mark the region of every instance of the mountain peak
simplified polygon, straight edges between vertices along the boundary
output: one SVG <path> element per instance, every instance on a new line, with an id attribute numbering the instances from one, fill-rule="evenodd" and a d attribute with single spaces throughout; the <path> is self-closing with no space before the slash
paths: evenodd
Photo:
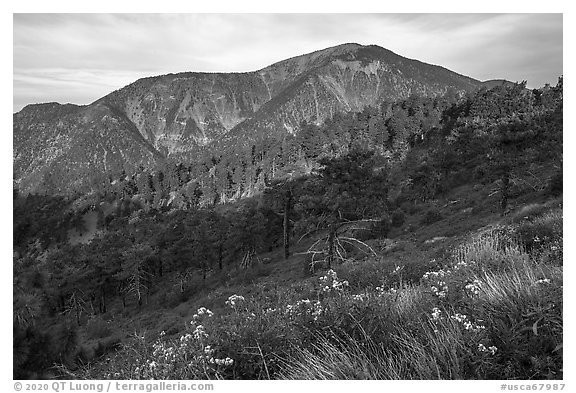
<path id="1" fill-rule="evenodd" d="M 363 45 L 356 43 L 346 43 L 342 44 L 331 47 L 324 49 L 324 51 L 331 51 L 332 53 L 337 52 L 348 52 L 355 51 L 359 49 L 364 47 Z"/>
<path id="2" fill-rule="evenodd" d="M 303 122 L 321 123 L 339 112 L 361 111 L 368 106 L 377 106 L 383 101 L 396 101 L 414 94 L 428 97 L 442 95 L 450 88 L 462 93 L 480 87 L 480 82 L 439 67 L 406 58 L 380 46 L 344 43 L 281 61 L 257 71 L 241 73 L 200 73 L 192 72 L 144 78 L 111 93 L 87 106 L 61 105 L 54 103 L 30 106 L 14 116 L 14 132 L 15 170 L 27 190 L 42 188 L 44 175 L 58 167 L 62 173 L 73 173 L 77 180 L 87 175 L 87 168 L 99 168 L 102 177 L 111 168 L 150 166 L 168 156 L 192 162 L 203 151 L 213 150 L 218 154 L 227 146 L 249 144 L 259 139 L 282 140 L 288 134 L 297 135 Z M 60 154 L 48 156 L 39 154 L 48 144 Z M 84 169 L 78 167 L 80 162 L 86 163 Z"/>

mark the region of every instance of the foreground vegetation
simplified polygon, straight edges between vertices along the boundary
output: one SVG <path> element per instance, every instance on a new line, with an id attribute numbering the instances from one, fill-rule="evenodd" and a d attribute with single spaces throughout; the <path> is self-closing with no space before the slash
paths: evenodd
<path id="1" fill-rule="evenodd" d="M 87 367 L 73 376 L 86 378 L 142 379 L 265 378 L 312 379 L 562 379 L 562 213 L 557 207 L 537 216 L 478 232 L 456 248 L 446 260 L 429 262 L 435 268 L 424 273 L 420 279 L 413 277 L 406 266 L 391 266 L 377 259 L 370 259 L 362 264 L 346 263 L 310 278 L 305 284 L 294 285 L 276 291 L 265 285 L 255 285 L 250 296 L 231 295 L 217 312 L 200 307 L 189 320 L 181 321 L 186 333 L 169 337 L 163 331 L 157 337 L 135 336 L 124 348 L 107 359 L 105 368 Z M 375 273 L 381 282 L 379 286 L 366 285 L 374 280 Z M 537 245 L 527 252 L 527 246 L 535 241 Z"/>
<path id="2" fill-rule="evenodd" d="M 123 175 L 100 192 L 70 198 L 14 193 L 14 378 L 240 378 L 244 379 L 305 378 L 459 379 L 562 379 L 562 82 L 557 87 L 530 92 L 520 85 L 485 90 L 451 105 L 416 98 L 388 106 L 388 113 L 379 110 L 380 122 L 371 122 L 369 114 L 355 114 L 353 123 L 341 118 L 305 134 L 295 159 L 283 167 L 313 168 L 295 178 L 279 176 L 276 182 L 266 181 L 263 194 L 224 205 L 200 189 L 180 165 L 174 174 Z M 320 141 L 326 127 L 342 131 L 337 136 L 353 135 L 363 124 L 376 135 L 365 135 L 338 152 L 323 149 Z M 178 203 L 175 188 L 187 183 L 190 193 Z M 393 131 L 380 142 L 376 130 Z M 388 146 L 397 153 L 386 154 Z"/>

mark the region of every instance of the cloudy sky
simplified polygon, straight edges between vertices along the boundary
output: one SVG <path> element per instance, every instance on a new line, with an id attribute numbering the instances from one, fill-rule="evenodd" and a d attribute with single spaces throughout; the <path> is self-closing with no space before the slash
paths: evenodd
<path id="1" fill-rule="evenodd" d="M 502 78 L 514 81 L 528 80 L 528 87 L 539 87 L 547 83 L 555 84 L 559 75 L 563 74 L 563 20 L 561 14 L 13 14 L 13 110 L 18 112 L 25 104 L 51 101 L 86 104 L 141 77 L 186 71 L 233 72 L 253 71 L 287 58 L 347 42 L 379 45 L 406 57 L 440 65 L 459 73 L 481 80 Z"/>

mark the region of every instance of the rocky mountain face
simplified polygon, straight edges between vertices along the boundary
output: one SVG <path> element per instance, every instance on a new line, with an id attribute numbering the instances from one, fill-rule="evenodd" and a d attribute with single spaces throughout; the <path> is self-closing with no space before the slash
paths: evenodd
<path id="1" fill-rule="evenodd" d="M 107 178 L 110 173 L 133 170 L 140 166 L 151 167 L 163 158 L 140 134 L 134 125 L 124 115 L 105 105 L 96 103 L 88 106 L 62 105 L 54 103 L 27 106 L 13 116 L 13 161 L 14 179 L 21 191 L 38 191 L 59 194 L 65 194 L 77 191 L 83 191 Z"/>
<path id="2" fill-rule="evenodd" d="M 182 160 L 193 162 L 201 149 L 219 149 L 223 145 L 244 144 L 260 135 L 276 135 L 297 134 L 303 121 L 319 124 L 337 112 L 358 111 L 386 100 L 395 101 L 414 95 L 435 96 L 444 94 L 450 89 L 456 92 L 470 91 L 482 86 L 480 82 L 440 67 L 405 58 L 381 47 L 345 44 L 282 61 L 257 71 L 246 73 L 179 73 L 141 79 L 86 106 L 50 104 L 30 105 L 14 115 L 14 178 L 22 191 L 47 190 L 63 193 L 73 185 L 83 186 L 95 177 L 117 170 L 153 166 L 166 157 L 178 157 Z"/>

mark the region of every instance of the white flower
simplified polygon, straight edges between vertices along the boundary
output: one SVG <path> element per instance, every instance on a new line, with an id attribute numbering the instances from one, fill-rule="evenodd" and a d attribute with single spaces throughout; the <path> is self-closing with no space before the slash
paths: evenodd
<path id="1" fill-rule="evenodd" d="M 448 291 L 448 287 L 446 286 L 444 282 L 440 282 L 440 284 L 444 285 L 441 289 L 441 290 L 435 286 L 431 286 L 431 289 L 434 294 L 435 295 L 440 298 L 445 298 Z"/>
<path id="2" fill-rule="evenodd" d="M 343 290 L 343 288 L 349 286 L 349 282 L 345 280 L 341 281 L 338 278 L 336 272 L 331 269 L 325 275 L 319 278 L 321 286 L 321 290 L 324 292 L 329 292 L 333 289 L 339 291 Z"/>
<path id="3" fill-rule="evenodd" d="M 480 292 L 482 282 L 480 280 L 476 279 L 473 282 L 469 283 L 465 286 L 465 290 L 469 292 L 473 295 L 478 295 Z"/>
<path id="4" fill-rule="evenodd" d="M 440 319 L 441 315 L 441 310 L 439 308 L 435 307 L 434 307 L 431 314 L 433 319 L 436 320 Z"/>
<path id="5" fill-rule="evenodd" d="M 467 316 L 459 313 L 457 313 L 454 315 L 450 317 L 458 322 L 462 323 L 467 320 Z"/>
<path id="6" fill-rule="evenodd" d="M 210 364 L 214 364 L 222 366 L 229 366 L 233 364 L 233 359 L 227 357 L 224 359 L 218 359 L 210 358 L 209 361 Z"/>
<path id="7" fill-rule="evenodd" d="M 197 310 L 197 314 L 194 314 L 198 316 L 206 315 L 210 317 L 213 316 L 213 312 L 210 310 L 204 307 L 202 307 Z"/>
<path id="8" fill-rule="evenodd" d="M 481 344 L 478 344 L 478 351 L 486 353 L 490 352 L 489 353 L 494 356 L 497 351 L 497 347 L 493 346 L 491 346 L 487 348 L 483 344 L 479 343 Z"/>
<path id="9" fill-rule="evenodd" d="M 230 296 L 226 302 L 224 303 L 230 306 L 231 308 L 235 308 L 238 302 L 239 303 L 245 301 L 245 298 L 242 296 L 234 294 L 235 295 Z"/>
<path id="10" fill-rule="evenodd" d="M 480 330 L 485 329 L 485 326 L 476 324 L 470 321 L 469 321 L 467 316 L 462 314 L 456 313 L 456 314 L 450 317 L 463 325 L 465 329 L 466 330 L 474 332 L 478 332 Z"/>
<path id="11" fill-rule="evenodd" d="M 401 272 L 404 268 L 404 266 L 400 267 L 402 266 L 396 266 L 394 270 L 393 270 L 391 274 L 397 274 Z"/>
<path id="12" fill-rule="evenodd" d="M 193 333 L 195 339 L 200 340 L 203 338 L 209 337 L 208 336 L 203 325 L 198 325 L 195 329 Z"/>
<path id="13" fill-rule="evenodd" d="M 551 282 L 551 280 L 547 278 L 543 279 L 540 279 L 536 281 L 536 284 L 550 284 Z"/>
<path id="14" fill-rule="evenodd" d="M 352 295 L 352 298 L 357 301 L 363 301 L 367 299 L 368 299 L 368 294 L 363 293 L 361 294 L 356 294 Z"/>

